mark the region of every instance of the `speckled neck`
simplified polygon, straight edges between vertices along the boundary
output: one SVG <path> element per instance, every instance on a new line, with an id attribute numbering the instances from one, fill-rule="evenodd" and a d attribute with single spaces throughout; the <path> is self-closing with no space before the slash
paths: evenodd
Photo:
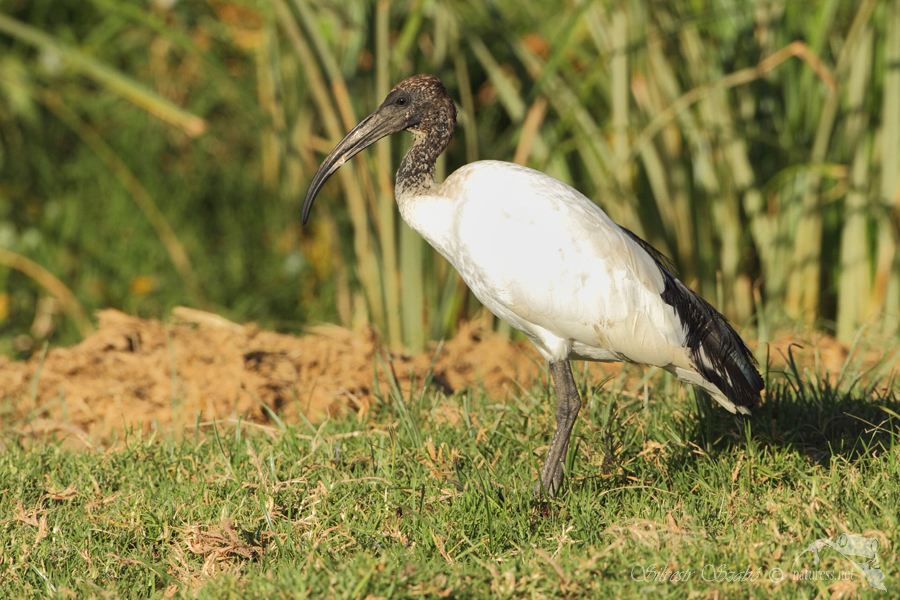
<path id="1" fill-rule="evenodd" d="M 425 97 L 425 108 L 420 114 L 420 120 L 405 129 L 414 135 L 414 142 L 404 158 L 397 173 L 395 194 L 398 198 L 414 196 L 435 186 L 434 172 L 437 158 L 448 145 L 454 133 L 456 125 L 456 107 L 442 83 L 436 78 L 429 76 L 419 76 L 397 85 Z"/>
<path id="2" fill-rule="evenodd" d="M 436 185 L 434 174 L 437 158 L 447 146 L 452 136 L 452 131 L 443 130 L 430 132 L 414 131 L 414 142 L 402 161 L 396 176 L 396 195 L 405 197 L 422 193 Z"/>

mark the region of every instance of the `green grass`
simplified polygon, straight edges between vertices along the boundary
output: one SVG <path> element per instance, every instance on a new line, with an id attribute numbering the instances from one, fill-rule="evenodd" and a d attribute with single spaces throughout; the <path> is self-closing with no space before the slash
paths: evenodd
<path id="1" fill-rule="evenodd" d="M 37 597 L 362 598 L 463 597 L 530 598 L 557 597 L 826 597 L 843 590 L 851 597 L 877 594 L 857 574 L 850 583 L 769 580 L 775 569 L 853 571 L 849 562 L 832 549 L 822 549 L 818 566 L 807 555 L 793 565 L 794 558 L 818 538 L 836 539 L 843 531 L 875 537 L 888 595 L 900 589 L 896 508 L 900 502 L 900 404 L 890 381 L 875 387 L 846 377 L 838 387 L 796 372 L 772 377 L 767 401 L 748 419 L 737 419 L 667 377 L 651 379 L 650 402 L 611 383 L 582 381 L 586 400 L 569 459 L 570 482 L 557 499 L 536 504 L 530 490 L 554 425 L 550 391 L 540 386 L 502 404 L 475 390 L 448 396 L 431 389 L 402 398 L 388 390 L 361 423 L 354 414 L 315 426 L 300 423 L 283 429 L 246 424 L 201 424 L 180 439 L 130 432 L 103 448 L 72 450 L 69 444 L 5 431 L 0 459 L 0 597 Z M 684 583 L 633 581 L 651 565 L 696 573 Z M 721 564 L 728 571 L 757 573 L 756 581 L 707 581 Z"/>

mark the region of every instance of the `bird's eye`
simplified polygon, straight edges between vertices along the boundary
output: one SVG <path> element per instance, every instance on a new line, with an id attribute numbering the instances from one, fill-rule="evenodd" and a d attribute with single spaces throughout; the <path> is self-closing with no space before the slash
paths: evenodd
<path id="1" fill-rule="evenodd" d="M 400 96 L 394 101 L 394 105 L 397 106 L 405 106 L 407 103 L 407 98 L 404 96 Z"/>

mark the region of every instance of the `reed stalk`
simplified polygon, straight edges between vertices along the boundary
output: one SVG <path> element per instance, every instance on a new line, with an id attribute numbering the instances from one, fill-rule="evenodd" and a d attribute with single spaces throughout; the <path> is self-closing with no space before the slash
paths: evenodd
<path id="1" fill-rule="evenodd" d="M 865 321 L 870 305 L 871 284 L 868 237 L 866 233 L 871 219 L 867 182 L 870 165 L 869 161 L 868 116 L 864 104 L 872 58 L 872 32 L 869 28 L 863 35 L 852 63 L 847 88 L 847 106 L 849 114 L 846 135 L 849 147 L 855 147 L 850 176 L 850 189 L 846 197 L 840 247 L 841 254 L 836 331 L 838 339 L 851 342 Z"/>
<path id="2" fill-rule="evenodd" d="M 900 303 L 900 262 L 897 220 L 891 216 L 900 215 L 900 0 L 891 0 L 886 16 L 887 22 L 885 37 L 883 65 L 886 65 L 881 116 L 882 128 L 880 132 L 881 148 L 881 171 L 877 209 L 877 240 L 871 312 L 881 316 L 883 333 L 894 336 L 900 329 L 900 319 L 897 314 Z"/>

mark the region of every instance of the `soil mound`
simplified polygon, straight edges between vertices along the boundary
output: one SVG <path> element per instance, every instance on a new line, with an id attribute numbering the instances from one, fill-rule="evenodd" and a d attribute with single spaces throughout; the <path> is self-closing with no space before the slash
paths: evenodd
<path id="1" fill-rule="evenodd" d="M 177 430 L 200 422 L 239 418 L 260 423 L 271 422 L 273 412 L 289 423 L 298 421 L 300 412 L 314 422 L 350 410 L 365 415 L 374 399 L 374 381 L 384 394 L 390 386 L 387 370 L 405 393 L 413 385 L 420 387 L 435 356 L 435 349 L 414 357 L 385 351 L 373 330 L 357 332 L 330 325 L 314 327 L 309 335 L 298 337 L 261 330 L 254 324 L 238 325 L 212 313 L 177 307 L 168 323 L 129 316 L 113 309 L 97 312 L 99 329 L 75 347 L 53 349 L 22 363 L 0 356 L 0 412 L 6 424 L 27 423 L 27 432 L 58 430 L 71 433 L 87 442 L 126 428 Z M 461 325 L 458 335 L 444 343 L 433 369 L 434 382 L 448 392 L 481 385 L 492 398 L 504 399 L 510 390 L 530 390 L 534 379 L 546 370 L 541 359 L 530 343 L 515 343 L 492 331 L 489 319 Z M 784 333 L 769 344 L 770 370 L 784 370 L 790 348 L 799 366 L 836 378 L 850 355 L 850 348 L 820 333 L 802 338 Z M 622 372 L 621 364 L 591 365 L 595 383 L 610 375 L 622 377 L 622 390 L 644 373 L 640 368 Z M 861 366 L 873 365 L 884 359 L 884 347 L 859 353 Z"/>
<path id="2" fill-rule="evenodd" d="M 269 409 L 287 421 L 297 421 L 300 411 L 313 421 L 348 410 L 364 412 L 371 406 L 376 373 L 383 393 L 391 385 L 385 370 L 390 371 L 402 390 L 408 391 L 413 379 L 421 386 L 434 357 L 434 351 L 413 358 L 384 350 L 373 330 L 354 332 L 338 326 L 320 325 L 301 338 L 258 329 L 254 324 L 240 326 L 212 313 L 177 307 L 171 323 L 141 319 L 110 309 L 97 312 L 98 330 L 74 347 L 51 349 L 42 359 L 38 354 L 23 363 L 0 357 L 0 398 L 6 401 L 7 422 L 28 421 L 33 428 L 60 429 L 95 437 L 126 427 L 168 428 L 193 424 L 197 418 L 204 422 L 239 417 L 258 422 L 270 421 Z M 540 358 L 529 344 L 513 343 L 477 323 L 468 323 L 443 346 L 433 373 L 434 381 L 448 392 L 482 384 L 490 394 L 504 395 L 504 387 L 512 381 L 530 382 L 541 367 Z"/>

